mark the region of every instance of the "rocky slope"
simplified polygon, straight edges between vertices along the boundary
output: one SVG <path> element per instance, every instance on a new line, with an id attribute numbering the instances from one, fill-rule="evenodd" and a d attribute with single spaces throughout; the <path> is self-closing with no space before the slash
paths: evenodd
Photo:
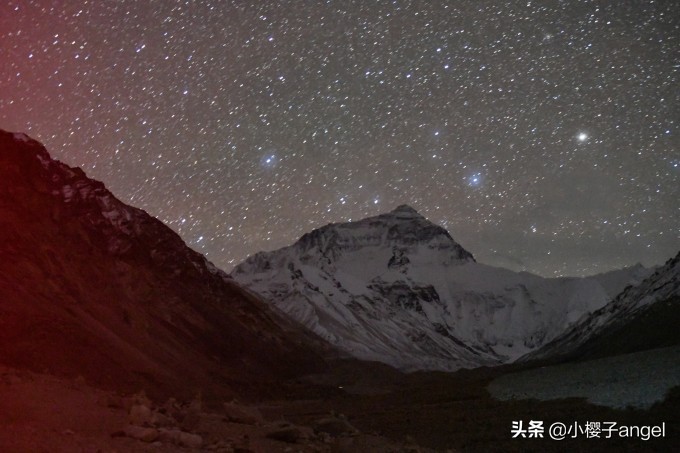
<path id="1" fill-rule="evenodd" d="M 148 387 L 150 391 L 181 396 L 198 390 L 224 392 L 240 388 L 274 386 L 281 378 L 325 367 L 319 353 L 323 348 L 320 342 L 277 314 L 184 244 L 178 235 L 143 211 L 121 203 L 100 182 L 89 179 L 82 171 L 52 159 L 42 145 L 24 135 L 0 131 L 0 364 L 68 376 L 82 375 L 87 381 L 104 387 L 133 391 Z"/>
<path id="2" fill-rule="evenodd" d="M 431 223 L 409 206 L 400 206 L 391 212 L 355 222 L 328 225 L 303 236 L 297 243 L 276 251 L 258 253 L 236 267 L 232 273 L 233 278 L 264 297 L 284 312 L 333 344 L 359 358 L 384 362 L 403 369 L 427 369 L 454 370 L 459 368 L 498 364 L 513 360 L 553 339 L 581 317 L 605 305 L 628 281 L 643 278 L 649 271 L 638 267 L 618 272 L 603 278 L 572 278 L 548 279 L 480 264 L 442 228 Z"/>

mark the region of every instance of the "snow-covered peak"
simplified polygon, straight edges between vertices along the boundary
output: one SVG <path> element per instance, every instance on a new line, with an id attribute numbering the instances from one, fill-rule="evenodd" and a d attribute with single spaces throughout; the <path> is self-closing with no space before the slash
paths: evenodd
<path id="1" fill-rule="evenodd" d="M 417 217 L 423 218 L 414 208 L 408 205 L 405 204 L 397 206 L 392 212 L 388 213 L 402 218 Z"/>
<path id="2" fill-rule="evenodd" d="M 356 221 L 343 223 L 329 224 L 304 235 L 292 246 L 272 254 L 266 254 L 269 259 L 286 259 L 287 255 L 298 257 L 301 262 L 331 271 L 342 268 L 346 265 L 356 269 L 355 261 L 360 260 L 365 268 L 381 269 L 389 264 L 390 268 L 404 268 L 411 263 L 437 263 L 443 265 L 458 264 L 474 260 L 473 256 L 454 241 L 445 229 L 430 222 L 409 206 L 403 205 L 390 212 Z M 260 265 L 262 253 L 243 263 L 248 267 Z"/>
<path id="3" fill-rule="evenodd" d="M 549 341 L 584 315 L 603 306 L 611 299 L 608 293 L 623 277 L 610 280 L 607 289 L 594 278 L 547 279 L 527 273 L 518 273 L 477 263 L 470 253 L 457 244 L 445 229 L 432 223 L 408 206 L 403 205 L 390 212 L 353 222 L 331 224 L 306 234 L 294 245 L 275 251 L 258 253 L 236 267 L 232 274 L 233 278 L 259 294 L 286 313 L 338 347 L 362 359 L 382 361 L 404 369 L 453 369 L 495 364 L 511 361 Z"/>

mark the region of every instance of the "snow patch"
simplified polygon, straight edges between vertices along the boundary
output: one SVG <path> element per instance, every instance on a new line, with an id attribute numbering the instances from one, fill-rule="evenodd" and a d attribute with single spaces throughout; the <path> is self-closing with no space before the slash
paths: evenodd
<path id="1" fill-rule="evenodd" d="M 16 141 L 26 143 L 28 143 L 32 140 L 24 133 L 13 133 L 13 139 Z"/>

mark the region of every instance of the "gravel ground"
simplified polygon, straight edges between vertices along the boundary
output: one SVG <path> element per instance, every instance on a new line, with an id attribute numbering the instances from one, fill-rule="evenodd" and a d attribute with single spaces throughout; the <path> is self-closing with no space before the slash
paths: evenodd
<path id="1" fill-rule="evenodd" d="M 590 403 L 616 408 L 632 407 L 646 409 L 655 403 L 663 400 L 669 389 L 680 385 L 680 345 L 666 348 L 657 349 L 594 360 L 549 366 L 502 376 L 492 381 L 488 388 L 492 396 L 500 400 L 527 399 L 547 400 L 574 397 L 586 398 Z"/>

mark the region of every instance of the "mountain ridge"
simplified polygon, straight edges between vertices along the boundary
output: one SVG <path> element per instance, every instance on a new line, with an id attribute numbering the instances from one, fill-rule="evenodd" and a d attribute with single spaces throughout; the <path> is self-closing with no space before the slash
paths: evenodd
<path id="1" fill-rule="evenodd" d="M 70 376 L 80 375 L 101 386 L 134 392 L 145 386 L 158 393 L 181 395 L 200 389 L 223 394 L 269 382 L 273 391 L 281 378 L 324 368 L 324 344 L 272 310 L 196 252 L 190 249 L 176 233 L 142 210 L 121 203 L 100 182 L 88 178 L 83 171 L 52 159 L 44 146 L 25 135 L 0 131 L 0 301 L 0 360 L 7 365 Z"/>
<path id="2" fill-rule="evenodd" d="M 656 268 L 653 273 L 637 285 L 629 285 L 608 304 L 581 319 L 567 330 L 547 344 L 522 358 L 523 362 L 534 360 L 542 360 L 557 361 L 573 359 L 580 360 L 612 354 L 621 354 L 680 344 L 680 337 L 677 333 L 676 327 L 680 321 L 680 252 L 675 257 L 671 258 L 663 265 Z"/>

